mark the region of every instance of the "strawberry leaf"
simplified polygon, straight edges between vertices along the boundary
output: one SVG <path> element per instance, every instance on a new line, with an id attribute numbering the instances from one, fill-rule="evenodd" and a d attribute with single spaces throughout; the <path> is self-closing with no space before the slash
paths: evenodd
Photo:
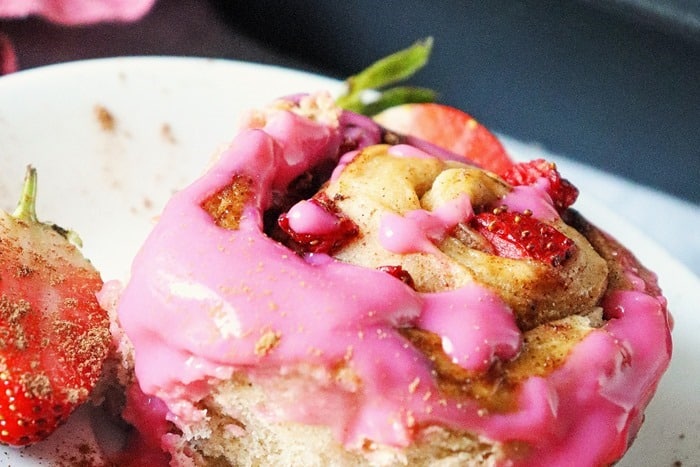
<path id="1" fill-rule="evenodd" d="M 380 93 L 368 103 L 364 101 L 365 91 L 372 90 L 379 91 L 395 83 L 408 79 L 425 66 L 432 50 L 433 39 L 429 37 L 407 48 L 394 53 L 377 61 L 359 73 L 349 77 L 345 80 L 346 92 L 335 100 L 338 106 L 347 110 L 367 115 L 371 115 L 388 107 L 385 105 L 373 106 L 374 102 L 381 101 L 392 102 L 391 106 L 413 102 L 424 102 L 428 99 L 434 100 L 435 96 L 434 92 L 417 88 L 394 91 L 390 88 Z"/>

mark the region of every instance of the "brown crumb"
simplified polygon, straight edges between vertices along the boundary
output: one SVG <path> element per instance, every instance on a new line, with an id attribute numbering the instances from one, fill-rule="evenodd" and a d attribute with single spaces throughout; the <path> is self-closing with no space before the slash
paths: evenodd
<path id="1" fill-rule="evenodd" d="M 16 323 L 24 316 L 28 313 L 32 306 L 26 300 L 20 299 L 16 301 L 9 300 L 11 299 L 4 294 L 0 298 L 0 318 L 5 322 Z"/>
<path id="2" fill-rule="evenodd" d="M 281 333 L 274 331 L 266 331 L 260 338 L 256 343 L 255 348 L 255 354 L 259 356 L 265 356 L 273 349 L 277 346 L 281 338 Z"/>
<path id="3" fill-rule="evenodd" d="M 102 130 L 110 132 L 114 131 L 116 126 L 116 119 L 112 114 L 107 108 L 99 104 L 94 106 L 94 112 L 96 116 Z"/>
<path id="4" fill-rule="evenodd" d="M 29 267 L 25 265 L 21 265 L 16 269 L 15 274 L 16 278 L 21 278 L 26 277 L 32 274 L 33 270 Z"/>
<path id="5" fill-rule="evenodd" d="M 48 376 L 43 373 L 34 374 L 26 373 L 20 376 L 20 383 L 33 397 L 42 398 L 48 396 L 53 391 Z"/>
<path id="6" fill-rule="evenodd" d="M 110 465 L 103 460 L 101 455 L 96 448 L 87 443 L 81 443 L 73 446 L 67 446 L 59 452 L 56 453 L 55 466 L 58 467 L 93 467 L 106 465 Z"/>
<path id="7" fill-rule="evenodd" d="M 69 365 L 75 368 L 82 374 L 100 374 L 104 359 L 109 346 L 110 334 L 106 322 L 101 326 L 97 326 L 86 329 L 80 327 L 71 322 L 63 320 L 56 320 L 53 324 L 52 330 L 53 340 L 56 344 L 58 353 L 63 356 L 60 364 Z M 80 395 L 83 400 L 85 395 Z"/>
<path id="8" fill-rule="evenodd" d="M 12 345 L 19 350 L 24 350 L 28 343 L 27 337 L 23 325 L 23 319 L 31 309 L 31 304 L 25 300 L 21 299 L 14 301 L 4 294 L 0 298 L 0 321 L 5 323 L 6 327 L 0 334 L 0 349 L 8 345 Z"/>
<path id="9" fill-rule="evenodd" d="M 175 137 L 173 133 L 172 128 L 169 123 L 163 123 L 161 127 L 161 135 L 165 141 L 172 144 L 176 144 L 177 143 L 177 139 Z"/>

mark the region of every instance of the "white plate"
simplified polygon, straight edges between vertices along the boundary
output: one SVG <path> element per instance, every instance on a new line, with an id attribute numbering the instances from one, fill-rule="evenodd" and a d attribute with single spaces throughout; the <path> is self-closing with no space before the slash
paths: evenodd
<path id="1" fill-rule="evenodd" d="M 130 262 L 168 196 L 203 171 L 215 150 L 231 138 L 241 111 L 261 105 L 278 96 L 297 92 L 338 87 L 335 81 L 302 72 L 238 62 L 197 59 L 151 57 L 110 59 L 66 64 L 22 72 L 0 78 L 0 207 L 13 210 L 26 164 L 34 164 L 39 170 L 38 215 L 78 231 L 84 240 L 84 250 L 107 279 L 126 279 Z M 700 349 L 696 344 L 700 329 L 700 317 L 694 308 L 700 301 L 700 280 L 651 241 L 594 198 L 585 196 L 585 191 L 577 206 L 583 213 L 631 247 L 645 263 L 658 272 L 676 320 L 674 361 L 647 413 L 647 420 L 637 441 L 620 466 L 659 466 L 681 461 L 684 466 L 696 465 L 700 456 L 700 399 L 697 394 L 700 371 Z M 0 464 L 19 466 L 50 465 L 72 465 L 72 456 L 94 441 L 88 417 L 82 412 L 46 443 L 23 450 L 0 447 Z M 532 147 L 508 140 L 507 145 L 517 157 L 531 157 Z M 578 170 L 574 164 L 565 175 L 576 183 Z"/>

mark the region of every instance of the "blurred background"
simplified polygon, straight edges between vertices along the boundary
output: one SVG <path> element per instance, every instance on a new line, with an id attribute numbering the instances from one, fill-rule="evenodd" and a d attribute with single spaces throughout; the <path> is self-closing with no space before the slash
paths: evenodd
<path id="1" fill-rule="evenodd" d="M 0 32 L 12 41 L 20 70 L 78 59 L 128 55 L 189 55 L 235 59 L 304 69 L 341 78 L 357 71 L 378 58 L 430 35 L 436 41 L 430 65 L 413 79 L 413 83 L 439 90 L 441 101 L 465 109 L 491 129 L 525 142 L 537 143 L 552 151 L 700 205 L 700 2 L 693 0 L 596 0 L 582 1 L 516 0 L 469 1 L 465 0 L 413 0 L 324 2 L 319 0 L 258 0 L 251 2 L 228 0 L 157 0 L 151 10 L 138 21 L 65 26 L 34 17 L 0 20 Z"/>

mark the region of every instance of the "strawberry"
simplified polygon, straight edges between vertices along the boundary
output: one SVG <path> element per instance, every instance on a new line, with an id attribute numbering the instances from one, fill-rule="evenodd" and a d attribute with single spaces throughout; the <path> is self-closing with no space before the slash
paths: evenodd
<path id="1" fill-rule="evenodd" d="M 578 196 L 578 189 L 567 180 L 562 178 L 554 163 L 541 159 L 536 159 L 528 162 L 517 163 L 507 170 L 502 176 L 503 179 L 512 185 L 516 186 L 525 185 L 530 185 L 543 178 L 548 181 L 548 186 L 547 191 L 551 198 L 556 209 L 561 213 L 575 202 Z"/>
<path id="2" fill-rule="evenodd" d="M 495 251 L 499 256 L 516 259 L 529 258 L 555 266 L 562 264 L 572 253 L 575 246 L 574 242 L 552 226 L 536 219 L 529 213 L 510 212 L 503 208 L 498 208 L 493 211 L 480 213 L 474 216 L 471 221 L 471 226 L 491 243 Z"/>
<path id="3" fill-rule="evenodd" d="M 445 105 L 433 103 L 415 103 L 392 107 L 374 116 L 375 121 L 390 131 L 419 138 L 447 150 L 462 156 L 481 167 L 496 173 L 501 174 L 514 164 L 495 135 L 468 114 L 458 109 Z"/>
<path id="4" fill-rule="evenodd" d="M 359 228 L 352 220 L 339 211 L 335 205 L 325 194 L 321 193 L 308 201 L 313 203 L 332 215 L 337 219 L 333 229 L 324 233 L 302 233 L 294 231 L 290 226 L 290 222 L 287 213 L 281 214 L 278 219 L 278 226 L 288 235 L 292 242 L 291 247 L 301 253 L 321 253 L 332 254 L 337 251 L 359 234 Z"/>
<path id="5" fill-rule="evenodd" d="M 388 265 L 376 267 L 378 270 L 385 272 L 391 275 L 397 279 L 401 281 L 411 288 L 415 289 L 415 283 L 410 273 L 404 269 L 399 265 Z"/>
<path id="6" fill-rule="evenodd" d="M 84 402 L 100 377 L 110 343 L 109 322 L 107 314 L 98 304 L 95 294 L 102 286 L 100 275 L 72 242 L 76 237 L 60 227 L 38 221 L 35 213 L 36 171 L 28 166 L 23 193 L 17 209 L 13 215 L 0 211 L 0 443 L 12 445 L 27 445 L 42 440 L 63 423 L 75 408 Z"/>

